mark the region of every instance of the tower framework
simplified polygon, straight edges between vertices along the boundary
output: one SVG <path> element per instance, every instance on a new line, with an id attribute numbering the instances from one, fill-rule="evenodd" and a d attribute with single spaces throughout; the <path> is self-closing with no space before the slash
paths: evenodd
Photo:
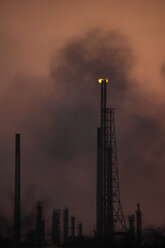
<path id="1" fill-rule="evenodd" d="M 121 205 L 120 198 L 119 179 L 117 157 L 116 137 L 115 126 L 115 116 L 113 108 L 107 108 L 106 103 L 106 88 L 107 80 L 103 80 L 100 82 L 101 86 L 101 127 L 97 129 L 97 236 L 101 238 L 106 238 L 111 237 L 117 232 L 126 230 L 126 224 L 123 212 Z"/>

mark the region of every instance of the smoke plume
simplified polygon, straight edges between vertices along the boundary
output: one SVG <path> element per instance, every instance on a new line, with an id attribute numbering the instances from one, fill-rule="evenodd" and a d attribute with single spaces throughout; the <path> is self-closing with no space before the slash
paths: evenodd
<path id="1" fill-rule="evenodd" d="M 1 100 L 1 109 L 3 116 L 3 133 L 0 146 L 0 151 L 2 155 L 2 166 L 11 183 L 13 179 L 14 132 L 21 131 L 21 150 L 22 194 L 26 196 L 25 192 L 31 184 L 35 186 L 35 196 L 31 191 L 23 202 L 23 215 L 28 216 L 25 211 L 27 202 L 31 201 L 29 211 L 32 217 L 31 210 L 38 199 L 50 199 L 49 206 L 46 202 L 46 216 L 50 216 L 54 208 L 62 208 L 66 206 L 70 207 L 70 212 L 80 219 L 85 224 L 84 228 L 89 233 L 95 225 L 96 167 L 96 129 L 100 124 L 100 90 L 97 78 L 109 78 L 110 82 L 108 86 L 108 104 L 116 108 L 116 125 L 121 193 L 121 198 L 124 212 L 128 215 L 134 211 L 137 201 L 141 203 L 146 223 L 152 221 L 162 224 L 162 215 L 165 219 L 164 210 L 165 204 L 162 200 L 164 194 L 162 173 L 165 160 L 163 149 L 165 142 L 163 135 L 164 131 L 164 122 L 161 117 L 164 112 L 163 106 L 158 104 L 155 97 L 154 102 L 151 94 L 142 90 L 136 80 L 131 77 L 131 72 L 136 64 L 136 60 L 132 47 L 126 37 L 116 31 L 105 33 L 99 30 L 93 30 L 84 36 L 73 39 L 51 58 L 50 65 L 50 77 L 41 79 L 23 75 L 17 76 L 12 84 L 8 86 L 8 93 Z M 6 179 L 2 178 L 2 186 L 6 191 Z M 27 226 L 31 225 L 32 220 L 27 217 Z M 13 189 L 13 184 L 9 183 L 8 187 Z M 26 226 L 26 217 L 22 225 Z M 2 204 L 9 204 L 6 199 Z M 156 215 L 159 210 L 159 219 Z"/>

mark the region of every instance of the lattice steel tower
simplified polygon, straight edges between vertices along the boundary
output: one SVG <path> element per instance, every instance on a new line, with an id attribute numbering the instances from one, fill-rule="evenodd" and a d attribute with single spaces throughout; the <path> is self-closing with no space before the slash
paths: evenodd
<path id="1" fill-rule="evenodd" d="M 98 238 L 109 238 L 113 236 L 117 232 L 126 230 L 126 224 L 120 201 L 119 178 L 118 174 L 117 151 L 116 143 L 115 124 L 115 117 L 113 108 L 107 108 L 106 103 L 106 88 L 108 81 L 107 79 L 99 79 L 98 81 L 101 87 L 101 127 L 97 129 L 97 223 L 96 232 Z"/>

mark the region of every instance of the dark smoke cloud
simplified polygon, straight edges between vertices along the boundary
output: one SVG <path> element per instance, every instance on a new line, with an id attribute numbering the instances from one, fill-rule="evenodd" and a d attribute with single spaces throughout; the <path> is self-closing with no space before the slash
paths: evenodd
<path id="1" fill-rule="evenodd" d="M 83 133 L 83 137 L 80 136 L 81 145 L 80 149 L 76 144 L 75 147 L 84 152 L 87 148 L 91 157 L 95 155 L 95 135 L 93 127 L 98 125 L 98 117 L 99 105 L 98 94 L 99 88 L 96 84 L 98 77 L 108 77 L 111 83 L 109 87 L 111 105 L 115 106 L 117 110 L 117 130 L 120 135 L 119 148 L 119 160 L 122 174 L 121 177 L 123 198 L 125 210 L 128 214 L 130 207 L 126 205 L 139 201 L 143 203 L 147 216 L 148 211 L 148 222 L 152 214 L 157 221 L 161 223 L 161 218 L 158 220 L 154 213 L 155 209 L 160 208 L 159 204 L 153 203 L 152 194 L 158 194 L 161 199 L 164 191 L 159 183 L 159 176 L 162 170 L 165 157 L 162 149 L 165 145 L 165 141 L 162 135 L 164 132 L 164 122 L 161 117 L 164 112 L 163 108 L 156 104 L 149 92 L 142 92 L 135 79 L 131 79 L 130 74 L 136 62 L 133 52 L 129 43 L 126 38 L 117 32 L 110 32 L 107 34 L 95 30 L 82 39 L 74 40 L 63 49 L 58 58 L 59 64 L 54 69 L 52 64 L 51 74 L 58 86 L 59 94 L 61 98 L 59 101 L 62 105 L 59 111 L 62 116 L 63 123 L 67 123 L 64 130 L 68 129 L 69 136 L 71 134 L 70 130 L 73 130 L 72 146 L 74 143 L 74 138 Z M 63 141 L 65 144 L 65 135 L 64 138 L 60 137 L 59 142 Z M 161 212 L 163 213 L 164 202 L 162 202 Z M 67 103 L 67 107 L 63 107 L 63 101 Z M 61 126 L 56 125 L 57 130 L 61 130 Z M 134 192 L 129 192 L 130 186 Z M 85 136 L 83 131 L 89 133 Z M 149 202 L 152 206 L 148 209 Z M 91 166 L 95 169 L 95 163 Z M 65 110 L 62 115 L 61 109 Z M 148 200 L 144 202 L 146 198 L 147 195 Z"/>
<path id="2" fill-rule="evenodd" d="M 116 31 L 105 33 L 99 30 L 94 30 L 83 37 L 72 40 L 50 60 L 50 78 L 39 78 L 20 76 L 15 79 L 13 85 L 9 86 L 8 94 L 1 101 L 1 110 L 5 117 L 4 122 L 4 133 L 1 140 L 0 148 L 5 154 L 2 158 L 3 167 L 8 168 L 8 177 L 10 181 L 14 172 L 10 165 L 14 162 L 10 159 L 6 160 L 6 153 L 10 153 L 10 157 L 14 157 L 14 151 L 10 152 L 14 143 L 14 134 L 18 127 L 21 133 L 22 168 L 23 217 L 23 226 L 29 228 L 34 220 L 33 210 L 37 201 L 46 199 L 45 209 L 47 217 L 51 215 L 53 208 L 63 208 L 67 205 L 71 209 L 71 213 L 76 215 L 85 225 L 86 232 L 91 232 L 95 223 L 96 157 L 96 129 L 99 125 L 100 119 L 99 113 L 100 109 L 100 89 L 96 79 L 100 77 L 107 77 L 111 80 L 108 89 L 108 104 L 116 107 L 116 123 L 121 194 L 124 211 L 128 214 L 133 211 L 138 200 L 142 203 L 144 214 L 148 222 L 155 220 L 161 223 L 161 218 L 157 218 L 156 214 L 159 208 L 160 217 L 164 215 L 164 203 L 162 197 L 164 190 L 160 181 L 160 174 L 164 174 L 163 165 L 165 158 L 162 149 L 165 141 L 163 137 L 164 129 L 164 124 L 161 117 L 164 110 L 151 99 L 150 94 L 142 91 L 135 79 L 131 78 L 130 74 L 136 63 L 133 51 L 126 37 Z M 35 185 L 35 192 L 33 187 L 28 191 L 29 185 Z M 6 181 L 2 179 L 2 186 Z M 9 183 L 8 187 L 14 186 Z"/>
<path id="3" fill-rule="evenodd" d="M 85 147 L 89 149 L 90 152 L 94 151 L 95 133 L 94 126 L 98 126 L 97 122 L 99 119 L 99 86 L 97 83 L 97 79 L 101 77 L 108 77 L 112 82 L 115 82 L 114 87 L 115 92 L 111 98 L 113 103 L 125 98 L 125 91 L 128 91 L 129 83 L 131 83 L 127 78 L 127 71 L 131 70 L 134 60 L 131 49 L 126 44 L 126 40 L 120 33 L 112 32 L 106 35 L 97 30 L 92 32 L 91 32 L 85 37 L 78 40 L 74 40 L 68 44 L 52 62 L 51 67 L 51 75 L 55 83 L 55 90 L 60 97 L 58 100 L 58 104 L 55 105 L 54 111 L 56 138 L 56 143 L 58 144 L 57 157 L 62 153 L 58 151 L 61 147 L 63 151 L 62 157 L 66 151 L 71 156 L 76 156 L 77 152 L 85 152 Z M 56 68 L 54 65 L 54 61 L 58 61 Z M 72 144 L 70 147 L 70 142 L 72 139 Z"/>

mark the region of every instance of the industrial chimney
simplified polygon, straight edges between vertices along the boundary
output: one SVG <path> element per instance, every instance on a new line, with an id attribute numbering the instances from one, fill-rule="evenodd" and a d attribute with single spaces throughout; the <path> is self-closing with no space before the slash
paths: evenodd
<path id="1" fill-rule="evenodd" d="M 15 190 L 14 207 L 14 242 L 15 244 L 19 244 L 20 240 L 20 231 L 21 227 L 20 222 L 21 215 L 20 210 L 21 206 L 20 199 L 20 134 L 16 134 L 15 139 Z"/>

